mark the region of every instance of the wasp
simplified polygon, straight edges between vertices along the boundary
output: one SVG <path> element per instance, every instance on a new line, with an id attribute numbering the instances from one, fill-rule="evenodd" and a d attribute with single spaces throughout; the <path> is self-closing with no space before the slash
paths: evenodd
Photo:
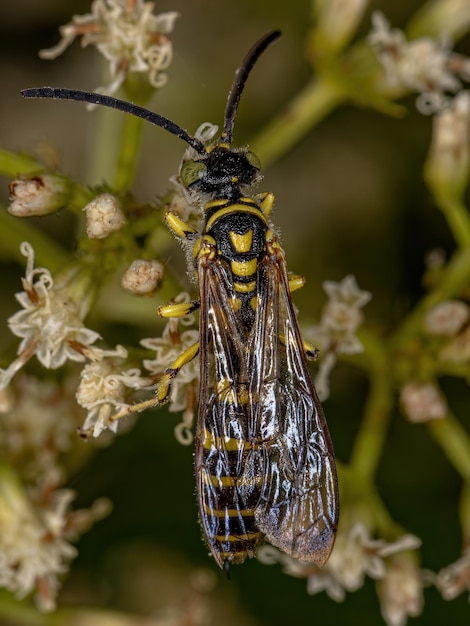
<path id="1" fill-rule="evenodd" d="M 193 148 L 195 157 L 182 162 L 180 179 L 202 208 L 202 227 L 199 231 L 168 210 L 164 216 L 168 226 L 178 237 L 190 243 L 199 292 L 199 300 L 160 307 L 159 312 L 162 317 L 181 317 L 199 308 L 199 340 L 181 354 L 162 376 L 155 398 L 127 409 L 126 414 L 164 403 L 168 399 L 172 380 L 182 368 L 199 354 L 200 364 L 200 390 L 195 442 L 195 472 L 200 521 L 205 539 L 217 564 L 225 569 L 255 555 L 258 545 L 265 540 L 295 558 L 322 566 L 327 560 L 333 546 L 338 520 L 338 490 L 333 449 L 325 417 L 314 387 L 307 362 L 308 350 L 303 342 L 290 292 L 303 285 L 303 279 L 288 272 L 284 254 L 269 218 L 275 198 L 271 191 L 250 196 L 249 189 L 259 179 L 260 159 L 246 148 L 232 147 L 232 137 L 239 101 L 250 71 L 264 50 L 281 34 L 275 30 L 255 42 L 238 69 L 227 100 L 221 138 L 206 145 L 167 118 L 133 104 L 104 95 L 67 89 L 46 87 L 22 90 L 23 96 L 75 100 L 107 106 L 141 117 L 179 137 Z"/>

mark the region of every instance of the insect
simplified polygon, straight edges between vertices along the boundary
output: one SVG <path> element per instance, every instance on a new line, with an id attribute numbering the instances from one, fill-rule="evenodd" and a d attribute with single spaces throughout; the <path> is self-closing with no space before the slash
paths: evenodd
<path id="1" fill-rule="evenodd" d="M 67 99 L 89 102 L 115 108 L 143 118 L 177 136 L 193 148 L 197 156 L 182 163 L 180 174 L 184 186 L 201 201 L 203 224 L 200 232 L 169 211 L 164 215 L 169 228 L 179 237 L 193 243 L 193 260 L 199 288 L 199 301 L 159 307 L 162 317 L 179 317 L 199 308 L 199 341 L 184 351 L 166 371 L 153 400 L 136 405 L 124 413 L 136 412 L 167 401 L 173 379 L 184 365 L 200 354 L 200 391 L 195 443 L 195 470 L 200 520 L 205 539 L 217 564 L 225 569 L 255 555 L 258 545 L 265 540 L 293 557 L 322 566 L 328 558 L 333 545 L 338 521 L 338 491 L 334 455 L 325 418 L 307 366 L 307 350 L 302 341 L 290 292 L 303 285 L 303 279 L 288 273 L 283 251 L 268 218 L 275 199 L 271 192 L 248 195 L 248 189 L 259 178 L 260 162 L 247 148 L 232 147 L 232 136 L 239 100 L 249 73 L 263 51 L 281 34 L 276 30 L 259 39 L 244 58 L 230 90 L 224 117 L 224 128 L 219 139 L 206 145 L 166 118 L 135 105 L 108 96 L 74 90 L 47 87 L 23 90 L 24 97 Z"/>

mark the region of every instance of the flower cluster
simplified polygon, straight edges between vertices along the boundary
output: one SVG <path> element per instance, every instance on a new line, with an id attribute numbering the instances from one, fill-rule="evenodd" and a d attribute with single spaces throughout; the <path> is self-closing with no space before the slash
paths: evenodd
<path id="1" fill-rule="evenodd" d="M 412 535 L 403 535 L 391 543 L 381 539 L 372 539 L 366 524 L 357 522 L 344 531 L 340 527 L 331 556 L 323 568 L 296 560 L 273 547 L 266 545 L 262 547 L 258 555 L 259 560 L 267 564 L 281 563 L 285 572 L 294 577 L 307 579 L 307 593 L 314 594 L 325 591 L 330 598 L 338 602 L 344 601 L 346 592 L 353 592 L 362 587 L 366 576 L 378 581 L 378 591 L 384 618 L 388 626 L 403 626 L 408 615 L 416 616 L 421 613 L 423 601 L 422 596 L 422 576 L 413 559 L 411 551 L 419 547 L 421 542 L 418 538 Z M 399 569 L 402 574 L 397 576 Z"/>
<path id="2" fill-rule="evenodd" d="M 170 36 L 179 13 L 171 12 L 153 15 L 154 3 L 141 0 L 94 0 L 89 14 L 73 17 L 72 22 L 60 27 L 61 41 L 51 49 L 41 51 L 40 56 L 46 59 L 55 59 L 79 36 L 82 46 L 94 45 L 109 63 L 109 69 L 111 80 L 108 85 L 97 90 L 103 93 L 111 94 L 116 92 L 130 72 L 147 73 L 150 84 L 155 88 L 163 87 L 167 79 L 166 71 L 172 60 L 172 45 Z"/>
<path id="3" fill-rule="evenodd" d="M 141 343 L 143 347 L 155 352 L 155 357 L 151 359 L 146 359 L 143 363 L 145 367 L 157 380 L 176 358 L 187 348 L 198 341 L 198 330 L 190 329 L 180 332 L 179 326 L 188 327 L 194 325 L 194 314 L 189 314 L 181 318 L 171 318 L 165 328 L 161 337 L 143 339 Z M 193 440 L 192 431 L 194 412 L 197 405 L 197 391 L 199 379 L 199 360 L 197 357 L 184 366 L 172 383 L 169 401 L 169 412 L 183 412 L 182 422 L 175 427 L 175 434 L 179 442 L 186 445 L 190 444 Z M 189 293 L 183 292 L 175 298 L 174 303 L 190 302 Z"/>
<path id="4" fill-rule="evenodd" d="M 0 424 L 0 552 L 0 585 L 12 591 L 19 599 L 35 592 L 38 608 L 47 611 L 54 609 L 60 578 L 68 569 L 69 564 L 76 554 L 76 548 L 71 544 L 91 525 L 109 512 L 109 503 L 98 499 L 89 509 L 73 510 L 71 504 L 75 497 L 74 492 L 61 486 L 67 478 L 67 457 L 72 453 L 77 441 L 76 428 L 80 417 L 77 405 L 73 401 L 68 383 L 61 386 L 21 375 L 11 385 L 8 400 L 3 403 Z"/>
<path id="5" fill-rule="evenodd" d="M 375 12 L 372 17 L 373 28 L 368 37 L 369 43 L 373 46 L 384 69 L 387 84 L 391 89 L 400 88 L 419 93 L 416 104 L 420 111 L 427 114 L 439 111 L 449 104 L 450 100 L 449 94 L 454 94 L 463 88 L 461 80 L 470 80 L 470 60 L 462 56 L 452 52 L 446 42 L 438 42 L 428 37 L 423 37 L 409 42 L 404 33 L 397 29 L 391 29 L 389 23 L 381 12 Z"/>
<path id="6" fill-rule="evenodd" d="M 115 413 L 131 407 L 131 405 L 125 401 L 126 389 L 145 389 L 152 385 L 152 381 L 141 377 L 139 369 L 130 369 L 122 372 L 119 362 L 127 358 L 128 352 L 121 346 L 117 346 L 115 350 L 94 350 L 92 361 L 84 366 L 81 373 L 80 382 L 76 394 L 76 399 L 79 405 L 87 409 L 88 413 L 81 430 L 86 435 L 97 437 L 108 428 L 114 432 L 117 431 L 118 421 L 111 421 L 110 417 Z"/>
<path id="7" fill-rule="evenodd" d="M 322 351 L 322 358 L 315 382 L 320 399 L 326 399 L 329 394 L 329 376 L 336 362 L 336 355 L 341 354 L 355 354 L 363 351 L 363 346 L 355 334 L 363 319 L 361 309 L 371 300 L 371 294 L 366 291 L 360 290 L 354 276 L 346 276 L 341 282 L 325 281 L 324 289 L 329 299 L 323 310 L 319 325 L 308 329 Z"/>
<path id="8" fill-rule="evenodd" d="M 41 364 L 48 369 L 58 369 L 68 360 L 84 362 L 86 350 L 100 337 L 98 333 L 85 327 L 83 320 L 88 311 L 91 294 L 92 275 L 88 269 L 74 267 L 63 271 L 55 282 L 47 268 L 34 268 L 34 252 L 30 244 L 24 242 L 21 246 L 21 252 L 27 259 L 27 266 L 23 285 L 24 291 L 15 295 L 23 309 L 9 318 L 8 323 L 13 334 L 22 338 L 18 351 L 18 357 L 6 370 L 0 370 L 0 389 L 6 387 L 18 371 L 35 355 Z"/>

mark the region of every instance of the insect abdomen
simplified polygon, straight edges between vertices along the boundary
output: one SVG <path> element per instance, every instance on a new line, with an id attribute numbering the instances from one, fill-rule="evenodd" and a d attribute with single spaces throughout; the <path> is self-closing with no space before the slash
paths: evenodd
<path id="1" fill-rule="evenodd" d="M 237 564 L 254 555 L 261 534 L 255 522 L 254 511 L 260 495 L 261 475 L 254 475 L 253 469 L 247 473 L 247 468 L 253 456 L 257 454 L 258 444 L 246 441 L 240 433 L 235 437 L 220 437 L 206 429 L 202 442 L 203 471 L 201 506 L 205 507 L 201 514 L 201 518 L 212 553 L 221 567 L 226 562 Z M 240 422 L 239 417 L 233 419 L 232 425 L 239 430 Z"/>

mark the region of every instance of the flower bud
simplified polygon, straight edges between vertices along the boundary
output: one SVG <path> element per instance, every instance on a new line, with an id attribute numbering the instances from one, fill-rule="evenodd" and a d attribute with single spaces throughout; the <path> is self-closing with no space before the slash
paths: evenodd
<path id="1" fill-rule="evenodd" d="M 428 383 L 410 382 L 403 386 L 400 392 L 400 401 L 403 411 L 410 422 L 419 423 L 431 420 L 445 418 L 447 413 L 447 405 L 444 398 L 438 389 L 434 384 Z"/>
<path id="2" fill-rule="evenodd" d="M 154 291 L 160 282 L 163 276 L 164 270 L 163 264 L 156 260 L 147 260 L 139 259 L 132 262 L 122 278 L 121 285 L 127 290 L 137 294 L 148 294 Z"/>
<path id="3" fill-rule="evenodd" d="M 104 193 L 97 196 L 82 209 L 86 212 L 86 231 L 89 238 L 103 239 L 113 232 L 119 230 L 125 222 L 125 217 L 121 209 L 121 204 L 117 197 L 109 193 Z"/>
<path id="4" fill-rule="evenodd" d="M 450 107 L 434 116 L 432 142 L 426 165 L 426 177 L 429 185 L 437 193 L 441 193 L 459 198 L 467 187 L 470 168 L 469 140 L 470 136 L 470 92 L 462 91 L 454 99 Z"/>
<path id="5" fill-rule="evenodd" d="M 455 336 L 470 318 L 470 307 L 462 301 L 456 300 L 448 300 L 440 303 L 431 309 L 426 315 L 424 319 L 424 328 L 430 334 L 436 335 Z"/>
<path id="6" fill-rule="evenodd" d="M 423 588 L 422 575 L 415 554 L 408 552 L 398 553 L 387 559 L 385 576 L 377 581 L 377 590 L 380 602 L 382 615 L 386 623 L 390 625 L 406 624 L 408 616 L 419 616 L 423 608 Z"/>
<path id="7" fill-rule="evenodd" d="M 70 186 L 67 178 L 58 175 L 50 174 L 43 174 L 34 177 L 15 180 L 11 182 L 9 186 L 10 198 L 10 205 L 8 208 L 9 213 L 17 217 L 39 216 L 55 212 L 66 204 L 70 196 Z"/>

